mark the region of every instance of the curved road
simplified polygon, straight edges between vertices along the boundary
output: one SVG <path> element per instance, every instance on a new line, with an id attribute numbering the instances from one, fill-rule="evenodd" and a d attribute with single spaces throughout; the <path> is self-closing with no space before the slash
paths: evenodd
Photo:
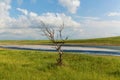
<path id="1" fill-rule="evenodd" d="M 96 54 L 109 55 L 119 55 L 120 57 L 120 50 L 111 49 L 103 48 L 89 47 L 74 46 L 63 46 L 62 49 L 63 51 L 68 52 L 76 52 L 80 53 L 80 52 L 92 54 Z M 0 48 L 7 48 L 12 49 L 27 50 L 34 50 L 49 51 L 56 51 L 54 47 L 55 46 L 47 45 L 0 45 Z"/>

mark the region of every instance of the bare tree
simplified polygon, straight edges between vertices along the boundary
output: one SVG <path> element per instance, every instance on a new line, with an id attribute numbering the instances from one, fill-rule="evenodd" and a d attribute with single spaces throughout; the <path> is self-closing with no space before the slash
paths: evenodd
<path id="1" fill-rule="evenodd" d="M 65 41 L 69 38 L 67 37 L 63 38 L 63 36 L 62 32 L 64 28 L 64 22 L 62 25 L 58 26 L 54 27 L 56 26 L 53 26 L 46 24 L 45 23 L 41 21 L 42 26 L 41 30 L 46 37 L 52 42 L 55 47 L 56 51 L 58 52 L 59 56 L 57 60 L 57 64 L 60 65 L 64 64 L 63 63 L 63 57 L 62 59 L 63 54 L 63 50 L 61 48 L 65 43 Z M 57 31 L 56 29 L 57 27 Z"/>

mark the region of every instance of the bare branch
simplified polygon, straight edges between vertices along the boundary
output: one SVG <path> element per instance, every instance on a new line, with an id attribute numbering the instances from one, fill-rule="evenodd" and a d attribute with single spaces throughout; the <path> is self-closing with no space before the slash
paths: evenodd
<path id="1" fill-rule="evenodd" d="M 42 27 L 41 30 L 46 37 L 54 44 L 55 48 L 58 52 L 59 53 L 59 57 L 57 61 L 57 63 L 61 65 L 62 63 L 62 58 L 63 50 L 62 52 L 61 48 L 64 44 L 65 42 L 68 38 L 67 36 L 64 40 L 62 33 L 62 32 L 64 28 L 64 23 L 60 26 L 59 27 L 58 31 L 55 32 L 55 28 L 53 26 L 46 24 L 42 21 L 41 22 Z M 57 38 L 56 39 L 56 37 L 57 37 Z"/>

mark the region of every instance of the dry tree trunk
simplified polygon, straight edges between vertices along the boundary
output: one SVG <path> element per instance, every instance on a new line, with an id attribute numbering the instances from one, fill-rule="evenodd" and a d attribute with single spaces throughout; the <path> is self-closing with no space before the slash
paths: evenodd
<path id="1" fill-rule="evenodd" d="M 62 58 L 63 52 L 59 50 L 58 53 L 59 51 L 59 56 L 57 62 L 58 65 L 62 65 L 63 63 L 62 59 L 63 60 Z"/>
<path id="2" fill-rule="evenodd" d="M 62 32 L 64 28 L 64 24 L 59 27 L 59 31 L 58 29 L 56 34 L 55 31 L 55 30 L 52 26 L 48 25 L 47 25 L 43 22 L 42 21 L 42 26 L 41 30 L 44 34 L 55 46 L 56 51 L 58 51 L 59 56 L 57 60 L 57 65 L 61 65 L 60 66 L 63 64 L 63 60 L 62 55 L 63 57 L 63 50 L 62 52 L 61 47 L 64 45 L 65 41 L 69 38 L 67 37 L 64 39 L 63 40 Z M 56 36 L 54 35 L 58 34 L 57 38 L 58 36 L 59 38 L 60 39 L 56 39 Z M 48 28 L 48 26 L 49 26 L 49 27 Z"/>

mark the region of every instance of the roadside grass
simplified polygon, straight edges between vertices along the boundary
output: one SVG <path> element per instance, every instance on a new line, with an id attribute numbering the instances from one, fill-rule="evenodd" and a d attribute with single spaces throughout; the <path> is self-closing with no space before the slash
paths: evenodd
<path id="1" fill-rule="evenodd" d="M 120 80 L 120 57 L 118 56 L 104 56 L 81 54 L 64 53 L 63 60 L 64 58 L 64 65 L 62 66 L 56 66 L 55 64 L 58 56 L 56 52 L 52 52 L 36 51 L 15 50 L 1 49 L 0 49 L 0 80 Z"/>

